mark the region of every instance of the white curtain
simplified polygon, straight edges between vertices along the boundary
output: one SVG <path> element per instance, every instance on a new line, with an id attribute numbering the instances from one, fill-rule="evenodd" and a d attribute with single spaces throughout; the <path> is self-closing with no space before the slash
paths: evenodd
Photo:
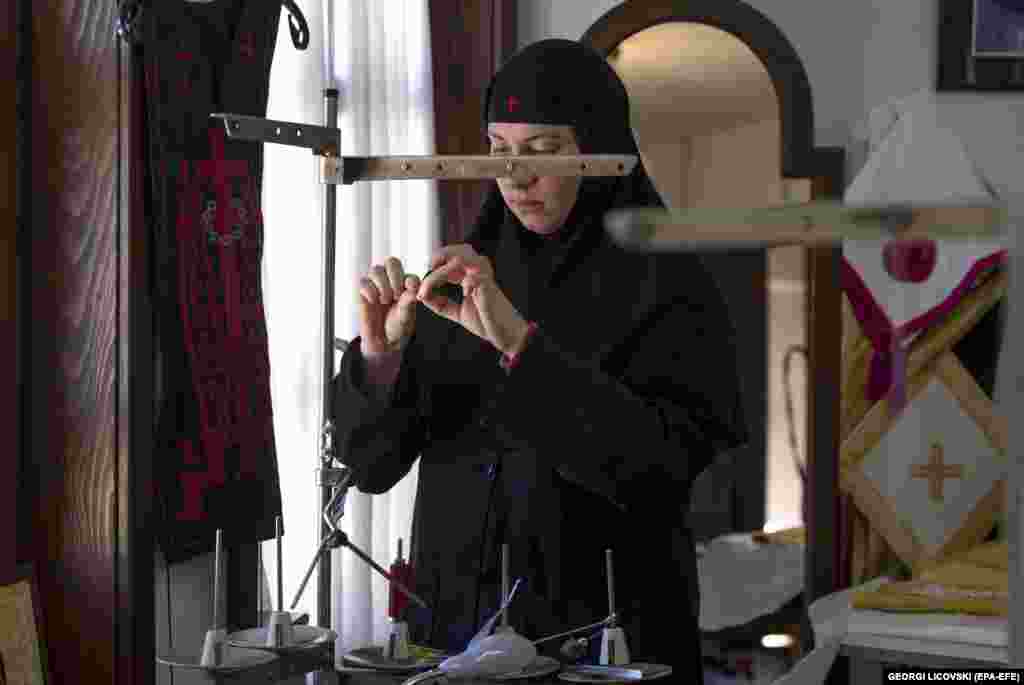
<path id="1" fill-rule="evenodd" d="M 283 11 L 272 72 L 268 118 L 323 124 L 323 88 L 338 88 L 342 155 L 434 154 L 433 95 L 427 0 L 324 0 L 320 3 L 300 3 L 310 26 L 310 43 L 307 51 L 294 50 Z M 264 293 L 269 332 L 275 426 L 286 529 L 283 578 L 286 605 L 290 603 L 319 541 L 319 499 L 314 480 L 321 423 L 322 187 L 317 181 L 316 163 L 306 149 L 265 145 L 264 210 L 267 235 L 264 258 Z M 399 257 L 409 272 L 423 275 L 431 253 L 440 243 L 435 183 L 426 181 L 362 182 L 337 188 L 335 336 L 349 340 L 359 334 L 355 295 L 358 278 L 389 256 Z M 332 627 L 339 633 L 337 652 L 383 641 L 386 626 L 387 586 L 384 580 L 348 550 L 332 552 Z M 398 537 L 404 539 L 407 551 L 417 474 L 416 469 L 386 495 L 367 496 L 352 490 L 341 526 L 353 542 L 386 568 L 395 557 Z M 298 608 L 316 618 L 315 584 L 311 581 Z M 277 587 L 272 541 L 263 549 L 270 587 Z"/>

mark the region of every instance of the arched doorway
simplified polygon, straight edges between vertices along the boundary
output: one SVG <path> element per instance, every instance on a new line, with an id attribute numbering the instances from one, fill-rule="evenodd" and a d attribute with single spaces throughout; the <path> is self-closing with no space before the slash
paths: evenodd
<path id="1" fill-rule="evenodd" d="M 815 147 L 812 93 L 806 70 L 791 43 L 767 17 L 740 0 L 630 0 L 609 10 L 581 38 L 602 53 L 621 76 L 630 94 L 634 129 L 644 162 L 666 204 L 677 207 L 760 206 L 838 197 L 842 190 L 844 157 L 842 149 Z M 789 248 L 708 254 L 706 258 L 727 297 L 738 335 L 746 407 L 754 441 L 748 447 L 725 456 L 702 476 L 693 490 L 691 524 L 698 541 L 729 532 L 744 532 L 801 523 L 801 487 L 789 443 L 782 368 L 787 349 L 807 344 L 807 250 Z M 795 423 L 801 435 L 806 422 L 802 394 L 797 397 Z"/>

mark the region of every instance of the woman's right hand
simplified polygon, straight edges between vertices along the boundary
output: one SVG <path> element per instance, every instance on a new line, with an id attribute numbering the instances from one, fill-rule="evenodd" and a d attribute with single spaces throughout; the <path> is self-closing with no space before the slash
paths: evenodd
<path id="1" fill-rule="evenodd" d="M 415 319 L 417 304 L 416 294 L 420 285 L 420 279 L 413 275 L 407 275 L 400 260 L 391 256 L 381 265 L 375 265 L 359 283 L 358 294 L 360 318 L 361 353 L 368 358 L 385 356 L 389 353 L 400 352 L 412 336 L 415 328 Z"/>

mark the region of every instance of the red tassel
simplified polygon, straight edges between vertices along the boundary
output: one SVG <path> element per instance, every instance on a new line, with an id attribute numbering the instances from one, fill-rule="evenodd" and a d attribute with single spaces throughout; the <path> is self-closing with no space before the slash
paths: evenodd
<path id="1" fill-rule="evenodd" d="M 402 543 L 401 538 L 398 542 L 398 555 L 396 561 L 390 566 L 390 574 L 393 580 L 401 584 L 408 589 L 412 591 L 414 579 L 412 566 L 403 558 L 402 549 Z M 388 615 L 392 620 L 401 621 L 405 613 L 409 600 L 393 581 L 389 588 L 389 604 Z"/>

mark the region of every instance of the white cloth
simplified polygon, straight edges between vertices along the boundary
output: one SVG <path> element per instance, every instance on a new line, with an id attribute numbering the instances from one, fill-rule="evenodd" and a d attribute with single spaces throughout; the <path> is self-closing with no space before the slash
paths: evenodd
<path id="1" fill-rule="evenodd" d="M 823 684 L 843 643 L 857 640 L 858 637 L 882 638 L 891 649 L 908 649 L 934 655 L 957 655 L 957 645 L 978 648 L 998 655 L 1007 644 L 1008 627 L 1006 618 L 934 613 L 905 614 L 867 610 L 853 610 L 852 605 L 853 594 L 859 591 L 874 590 L 891 579 L 881 576 L 859 586 L 828 595 L 812 603 L 808 609 L 809 618 L 813 628 L 816 647 L 796 664 L 790 672 L 775 681 L 773 685 L 818 685 Z M 972 658 L 985 658 L 975 653 Z"/>
<path id="2" fill-rule="evenodd" d="M 343 155 L 435 155 L 432 76 L 428 0 L 348 0 L 342 3 L 324 0 L 328 26 L 324 52 L 328 85 L 340 91 L 341 150 Z M 353 294 L 361 276 L 391 255 L 400 258 L 407 272 L 422 275 L 427 269 L 430 255 L 439 245 L 436 183 L 431 181 L 364 182 L 338 188 L 338 243 L 336 321 L 338 335 L 349 340 L 358 334 L 358 312 Z M 385 642 L 387 634 L 388 583 L 352 553 L 343 549 L 332 553 L 332 628 L 337 632 L 336 653 L 338 660 L 348 649 Z M 341 527 L 353 542 L 386 568 L 396 558 L 397 538 L 403 538 L 407 552 L 419 468 L 415 468 L 387 494 L 370 496 L 351 490 Z"/>
<path id="3" fill-rule="evenodd" d="M 284 601 L 289 604 L 319 543 L 319 492 L 315 485 L 321 425 L 322 357 L 322 185 L 318 183 L 316 162 L 307 149 L 266 144 L 264 214 L 267 227 L 263 274 L 270 344 L 272 390 L 285 525 Z M 434 154 L 433 91 L 427 0 L 348 0 L 342 3 L 326 0 L 302 5 L 311 33 L 307 51 L 294 50 L 283 12 L 271 78 L 268 118 L 324 124 L 323 88 L 338 88 L 342 155 Z M 359 334 L 354 294 L 359 279 L 373 265 L 392 255 L 401 259 L 409 272 L 422 275 L 439 240 L 435 183 L 427 181 L 366 182 L 337 188 L 337 230 L 335 336 L 348 340 Z M 343 549 L 332 552 L 332 624 L 338 636 L 336 653 L 385 640 L 388 593 L 385 581 L 350 552 Z M 371 497 L 351 490 L 341 527 L 354 543 L 386 568 L 393 562 L 399 537 L 408 544 L 417 474 L 416 468 L 388 494 Z M 316 614 L 316 585 L 311 582 L 298 609 Z M 269 546 L 263 555 L 275 587 L 275 554 Z"/>
<path id="4" fill-rule="evenodd" d="M 919 93 L 874 110 L 869 118 L 872 152 L 867 162 L 844 194 L 844 203 L 853 206 L 882 206 L 892 204 L 938 205 L 971 202 L 989 203 L 996 199 L 988 183 L 971 160 L 960 139 L 941 121 L 936 104 L 929 93 Z M 937 241 L 938 252 L 936 266 L 929 278 L 920 283 L 903 283 L 893 279 L 885 269 L 882 256 L 885 243 L 874 241 L 845 241 L 842 255 L 863 279 L 874 299 L 897 328 L 936 308 L 946 300 L 978 261 L 999 251 L 1003 244 L 992 240 L 978 241 Z"/>
<path id="5" fill-rule="evenodd" d="M 750 534 L 732 534 L 719 537 L 708 543 L 698 558 L 698 573 L 700 581 L 700 630 L 713 631 L 745 624 L 759 617 L 778 610 L 802 591 L 804 584 L 804 547 L 800 545 L 756 543 Z"/>
<path id="6" fill-rule="evenodd" d="M 841 647 L 843 639 L 846 635 L 851 609 L 851 596 L 856 590 L 876 587 L 888 579 L 880 578 L 872 581 L 859 588 L 850 589 L 825 596 L 812 603 L 808 608 L 809 619 L 813 628 L 815 648 L 797 662 L 789 672 L 774 681 L 773 685 L 823 685 L 832 667 Z"/>
<path id="7" fill-rule="evenodd" d="M 940 119 L 935 101 L 924 92 L 875 110 L 869 118 L 873 152 L 846 192 L 843 203 L 854 206 L 874 206 L 896 204 L 942 205 L 969 202 L 991 203 L 995 198 L 988 183 L 971 160 L 960 139 Z M 974 264 L 1003 248 L 998 240 L 937 241 L 938 252 L 936 267 L 928 279 L 920 283 L 902 283 L 892 278 L 884 268 L 882 254 L 885 244 L 877 241 L 846 241 L 843 247 L 844 258 L 854 267 L 894 326 L 899 327 L 937 307 L 950 296 Z"/>
<path id="8" fill-rule="evenodd" d="M 265 314 L 267 319 L 273 416 L 282 502 L 285 611 L 289 608 L 308 564 L 319 544 L 318 503 L 314 479 L 320 432 L 321 319 L 320 308 L 322 249 L 322 193 L 309 149 L 267 143 L 264 147 L 264 170 L 262 200 L 265 230 L 262 272 Z M 323 124 L 321 43 L 323 22 L 318 5 L 304 3 L 302 9 L 310 28 L 310 43 L 306 51 L 295 50 L 290 38 L 286 10 L 281 13 L 276 48 L 271 70 L 267 119 Z M 271 608 L 276 610 L 277 560 L 275 541 L 263 543 L 263 561 L 272 598 Z M 317 615 L 316 582 L 309 584 L 296 610 L 309 613 L 314 623 Z"/>

